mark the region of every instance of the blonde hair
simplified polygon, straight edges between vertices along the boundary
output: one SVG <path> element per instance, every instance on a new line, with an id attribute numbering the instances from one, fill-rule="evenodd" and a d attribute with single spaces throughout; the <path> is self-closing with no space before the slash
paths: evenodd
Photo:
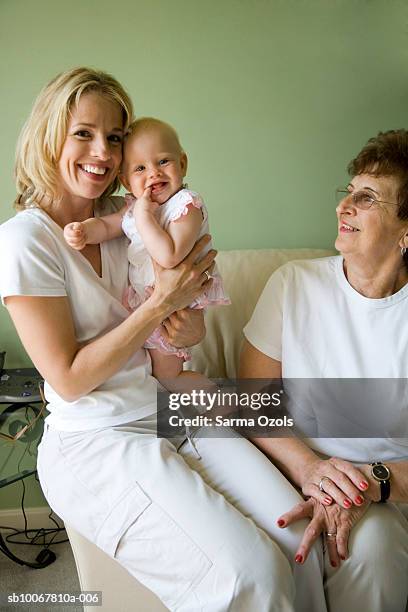
<path id="1" fill-rule="evenodd" d="M 179 149 L 180 153 L 184 152 L 184 151 L 180 143 L 179 137 L 175 129 L 169 124 L 159 119 L 151 117 L 143 117 L 134 121 L 129 125 L 128 130 L 126 136 L 127 140 L 130 137 L 137 137 L 138 135 L 159 129 L 167 131 L 171 136 L 173 138 L 177 148 Z"/>
<path id="2" fill-rule="evenodd" d="M 133 118 L 133 108 L 130 98 L 119 82 L 108 73 L 84 67 L 78 67 L 62 73 L 57 76 L 45 86 L 36 99 L 29 117 L 22 129 L 17 144 L 14 174 L 16 183 L 17 195 L 14 206 L 19 210 L 35 205 L 39 205 L 44 200 L 53 202 L 59 199 L 57 187 L 58 181 L 57 163 L 66 138 L 69 116 L 72 105 L 77 105 L 83 93 L 96 92 L 118 103 L 122 110 L 125 133 Z M 120 186 L 117 176 L 110 186 L 106 189 L 101 198 L 114 193 Z"/>

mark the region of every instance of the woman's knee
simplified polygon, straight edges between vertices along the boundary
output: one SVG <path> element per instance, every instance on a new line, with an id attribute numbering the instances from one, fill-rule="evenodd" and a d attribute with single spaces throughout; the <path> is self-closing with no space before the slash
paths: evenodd
<path id="1" fill-rule="evenodd" d="M 224 553 L 221 564 L 222 571 L 230 575 L 230 583 L 235 600 L 243 602 L 247 601 L 262 607 L 255 609 L 280 610 L 289 610 L 294 599 L 295 589 L 292 569 L 286 557 L 274 541 L 261 533 L 256 546 L 250 554 L 237 555 L 233 549 Z"/>
<path id="2" fill-rule="evenodd" d="M 351 535 L 349 545 L 350 559 L 357 563 L 368 563 L 374 567 L 382 567 L 386 569 L 388 564 L 394 559 L 407 568 L 408 564 L 408 533 L 406 521 L 398 511 L 396 507 L 390 504 L 386 505 L 375 504 L 371 507 L 361 522 L 357 524 Z"/>
<path id="3" fill-rule="evenodd" d="M 328 596 L 334 611 L 346 609 L 353 601 L 364 600 L 366 608 L 375 611 L 386 610 L 392 612 L 404 609 L 407 601 L 408 590 L 406 579 L 408 568 L 408 533 L 406 521 L 395 506 L 374 504 L 352 531 L 349 543 L 349 558 L 335 571 L 326 564 Z"/>

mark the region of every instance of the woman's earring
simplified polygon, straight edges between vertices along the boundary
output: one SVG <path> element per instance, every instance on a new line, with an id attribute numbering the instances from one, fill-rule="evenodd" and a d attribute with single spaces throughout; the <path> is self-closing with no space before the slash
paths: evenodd
<path id="1" fill-rule="evenodd" d="M 407 248 L 406 247 L 402 247 L 401 249 L 401 253 L 402 257 L 404 257 L 407 251 Z"/>

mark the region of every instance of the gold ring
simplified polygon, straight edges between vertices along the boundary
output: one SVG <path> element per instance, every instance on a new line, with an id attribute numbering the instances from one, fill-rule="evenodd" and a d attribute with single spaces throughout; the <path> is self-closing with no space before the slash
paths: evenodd
<path id="1" fill-rule="evenodd" d="M 329 480 L 331 483 L 331 479 L 329 477 L 323 476 L 320 481 L 318 486 L 321 492 L 325 492 L 324 485 L 323 486 L 324 480 Z"/>

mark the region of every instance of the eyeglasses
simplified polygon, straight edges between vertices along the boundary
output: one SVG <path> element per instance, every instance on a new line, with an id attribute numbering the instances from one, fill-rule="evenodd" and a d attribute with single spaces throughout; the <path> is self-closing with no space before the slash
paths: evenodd
<path id="1" fill-rule="evenodd" d="M 344 199 L 348 198 L 352 199 L 353 203 L 358 209 L 363 210 L 369 210 L 373 205 L 386 204 L 390 205 L 399 206 L 397 203 L 391 202 L 382 201 L 375 198 L 369 193 L 364 191 L 351 192 L 344 188 L 337 188 L 336 191 L 336 200 L 337 204 Z"/>
<path id="2" fill-rule="evenodd" d="M 0 437 L 12 442 L 16 442 L 30 429 L 31 429 L 38 420 L 42 415 L 44 411 L 47 404 L 44 394 L 43 387 L 43 383 L 40 383 L 38 386 L 42 402 L 41 408 L 38 411 L 32 420 L 31 420 L 15 433 L 13 436 L 0 431 Z M 27 406 L 35 412 L 34 408 L 31 404 Z"/>

